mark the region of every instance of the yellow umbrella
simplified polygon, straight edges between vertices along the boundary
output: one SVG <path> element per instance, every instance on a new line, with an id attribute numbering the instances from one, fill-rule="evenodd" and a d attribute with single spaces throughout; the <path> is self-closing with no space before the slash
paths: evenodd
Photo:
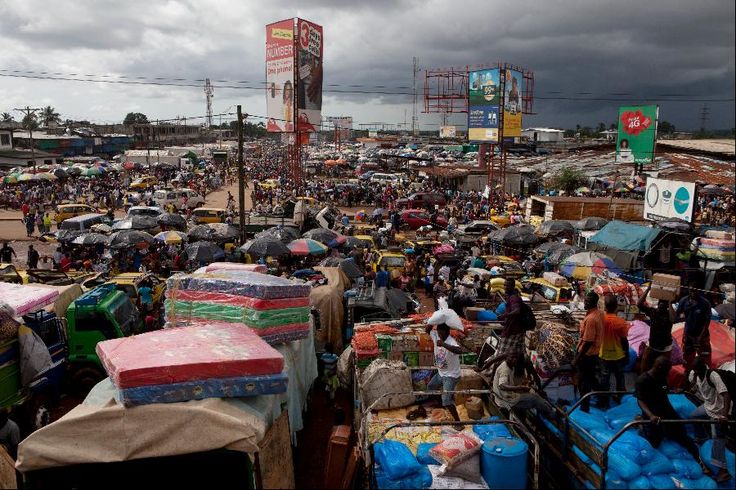
<path id="1" fill-rule="evenodd" d="M 187 240 L 187 236 L 185 233 L 173 230 L 172 230 L 159 233 L 153 237 L 158 241 L 169 245 L 176 244 L 180 244 Z"/>

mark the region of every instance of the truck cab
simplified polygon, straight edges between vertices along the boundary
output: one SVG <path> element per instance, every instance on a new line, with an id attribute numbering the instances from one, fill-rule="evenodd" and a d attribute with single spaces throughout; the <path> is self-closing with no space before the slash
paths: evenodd
<path id="1" fill-rule="evenodd" d="M 105 284 L 82 295 L 69 305 L 67 312 L 68 360 L 72 373 L 72 380 L 75 385 L 82 388 L 90 388 L 105 376 L 99 359 L 96 352 L 97 343 L 104 340 L 125 337 L 141 330 L 142 322 L 138 310 L 124 291 L 118 290 L 114 284 Z"/>

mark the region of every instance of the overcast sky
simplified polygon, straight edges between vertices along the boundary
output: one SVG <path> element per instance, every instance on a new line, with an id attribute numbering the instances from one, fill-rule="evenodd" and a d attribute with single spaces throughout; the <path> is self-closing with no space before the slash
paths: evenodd
<path id="1" fill-rule="evenodd" d="M 683 129 L 699 128 L 702 101 L 672 101 L 663 94 L 687 94 L 686 99 L 728 99 L 708 102 L 708 128 L 734 128 L 734 0 L 637 0 L 601 1 L 585 0 L 515 1 L 323 0 L 270 2 L 243 0 L 142 1 L 136 0 L 0 0 L 0 70 L 92 74 L 97 79 L 113 79 L 117 76 L 248 81 L 255 87 L 265 78 L 265 24 L 297 15 L 324 26 L 325 90 L 383 91 L 391 94 L 325 92 L 322 115 L 352 115 L 356 124 L 377 121 L 400 123 L 411 120 L 412 56 L 418 57 L 420 69 L 470 65 L 500 61 L 516 64 L 535 72 L 535 115 L 526 117 L 523 126 L 570 127 L 614 122 L 619 104 L 648 102 L 660 104 L 660 117 Z M 0 113 L 22 106 L 54 106 L 63 118 L 86 119 L 97 122 L 119 122 L 130 111 L 144 112 L 150 119 L 204 115 L 205 97 L 201 87 L 178 88 L 0 77 Z M 220 112 L 239 102 L 247 113 L 262 115 L 266 113 L 264 91 L 227 88 L 215 81 L 214 112 Z M 437 128 L 441 116 L 422 114 L 423 71 L 418 78 L 420 128 Z M 448 121 L 464 125 L 465 115 L 453 115 Z M 609 98 L 626 100 L 578 100 L 586 98 Z"/>

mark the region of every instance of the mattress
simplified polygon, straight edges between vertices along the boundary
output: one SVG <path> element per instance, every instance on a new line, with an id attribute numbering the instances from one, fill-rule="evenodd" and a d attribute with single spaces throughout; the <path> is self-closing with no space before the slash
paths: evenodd
<path id="1" fill-rule="evenodd" d="M 282 355 L 250 329 L 241 324 L 218 322 L 202 322 L 187 328 L 172 328 L 142 334 L 135 336 L 104 341 L 97 344 L 96 351 L 107 373 L 118 388 L 129 388 L 233 377 L 273 375 L 283 372 L 284 362 Z"/>
<path id="2" fill-rule="evenodd" d="M 167 281 L 167 289 L 176 291 L 181 290 L 190 290 L 214 292 L 265 299 L 296 298 L 309 296 L 311 289 L 310 285 L 303 283 L 297 283 L 285 278 L 253 272 L 229 271 L 224 270 L 211 273 L 186 275 L 180 274 L 170 277 Z"/>
<path id="3" fill-rule="evenodd" d="M 193 317 L 235 323 L 243 323 L 254 328 L 272 327 L 292 323 L 304 323 L 309 321 L 310 307 L 288 308 L 269 310 L 256 310 L 239 306 L 195 301 L 175 301 L 170 299 L 165 301 L 166 316 L 177 321 L 179 317 L 189 318 Z"/>
<path id="4" fill-rule="evenodd" d="M 228 262 L 215 262 L 204 267 L 205 272 L 212 272 L 226 270 L 240 271 L 247 272 L 266 273 L 268 269 L 265 265 L 259 264 L 247 264 Z"/>
<path id="5" fill-rule="evenodd" d="M 232 324 L 237 325 L 241 328 L 245 327 L 251 330 L 262 339 L 269 344 L 273 345 L 291 341 L 303 339 L 309 337 L 310 325 L 307 321 L 306 323 L 300 323 L 286 324 L 274 327 L 258 328 L 252 328 L 246 325 L 237 323 Z M 179 316 L 176 321 L 168 319 L 164 329 L 180 327 L 186 327 L 212 323 L 212 320 L 194 317 L 185 318 Z"/>
<path id="6" fill-rule="evenodd" d="M 15 317 L 19 317 L 40 309 L 53 303 L 59 295 L 59 291 L 55 289 L 34 286 L 5 283 L 0 282 L 0 299 L 11 308 L 10 314 Z"/>
<path id="7" fill-rule="evenodd" d="M 244 397 L 284 393 L 287 391 L 288 379 L 287 373 L 258 376 L 242 376 L 226 378 L 217 378 L 168 384 L 152 385 L 119 389 L 116 394 L 116 400 L 126 406 L 132 406 L 159 403 L 171 403 L 208 398 L 221 398 Z"/>
<path id="8" fill-rule="evenodd" d="M 184 290 L 178 290 L 174 291 L 166 290 L 166 297 L 180 301 L 193 301 L 222 304 L 245 307 L 257 310 L 267 310 L 287 308 L 305 307 L 310 305 L 310 301 L 309 297 L 275 299 L 263 299 L 216 292 Z"/>

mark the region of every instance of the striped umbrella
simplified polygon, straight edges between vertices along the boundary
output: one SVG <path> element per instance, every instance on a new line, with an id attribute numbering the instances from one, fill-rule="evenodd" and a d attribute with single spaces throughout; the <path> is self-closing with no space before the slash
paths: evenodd
<path id="1" fill-rule="evenodd" d="M 615 264 L 611 258 L 600 253 L 588 251 L 574 254 L 568 257 L 561 262 L 559 268 L 560 273 L 565 276 L 583 280 L 593 274 L 601 274 L 605 270 L 617 274 L 622 274 L 621 269 Z"/>
<path id="2" fill-rule="evenodd" d="M 321 255 L 327 253 L 329 248 L 316 240 L 305 238 L 298 239 L 291 242 L 287 245 L 292 255 Z"/>
<path id="3" fill-rule="evenodd" d="M 154 236 L 154 239 L 158 241 L 169 245 L 174 244 L 180 244 L 187 241 L 187 234 L 182 232 L 173 230 L 170 230 L 159 233 Z"/>

